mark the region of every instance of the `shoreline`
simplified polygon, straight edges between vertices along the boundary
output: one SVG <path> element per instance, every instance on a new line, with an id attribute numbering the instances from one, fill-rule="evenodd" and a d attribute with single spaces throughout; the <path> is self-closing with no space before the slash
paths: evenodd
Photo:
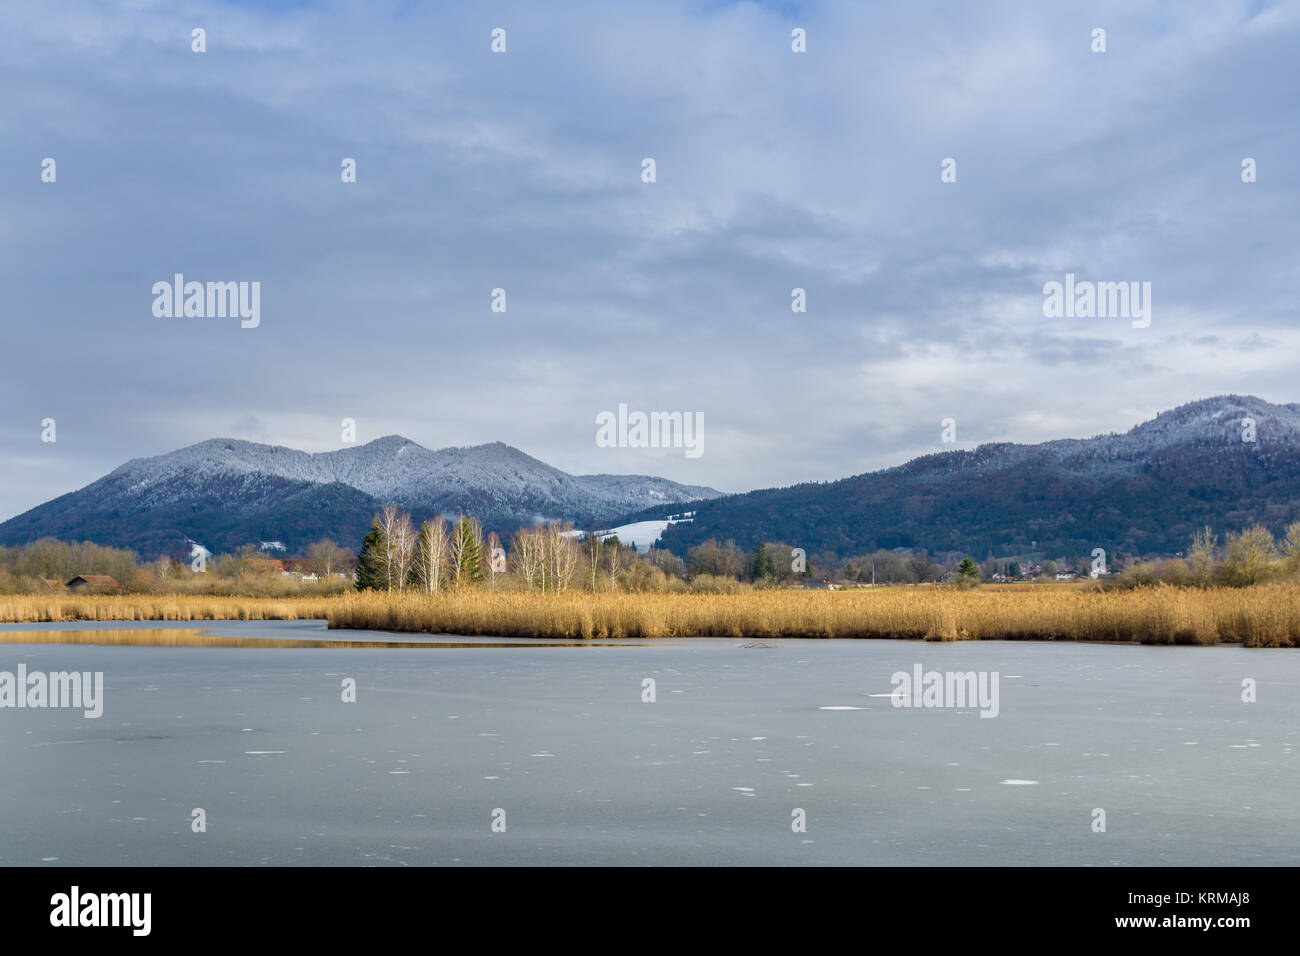
<path id="1" fill-rule="evenodd" d="M 432 595 L 368 592 L 321 598 L 250 598 L 167 595 L 0 597 L 0 623 L 27 624 L 256 621 L 326 621 L 328 629 L 457 636 L 573 640 L 705 638 L 742 639 L 863 639 L 949 641 L 978 640 L 1267 647 L 1300 647 L 1300 584 L 1271 584 L 1239 589 L 1032 590 L 878 589 L 863 592 L 753 591 L 736 594 L 537 592 L 476 589 Z"/>
<path id="2" fill-rule="evenodd" d="M 471 636 L 446 633 L 363 631 L 370 634 L 410 634 L 408 640 L 368 640 L 343 637 L 319 639 L 293 638 L 241 638 L 212 634 L 213 627 L 172 628 L 138 626 L 149 624 L 167 624 L 176 622 L 108 620 L 104 621 L 14 622 L 0 625 L 0 645 L 36 646 L 55 645 L 223 648 L 314 649 L 509 648 L 564 647 L 666 647 L 681 641 L 733 641 L 745 639 L 718 635 L 699 635 L 661 639 L 635 638 L 553 640 L 545 638 L 521 637 L 507 640 L 478 635 L 481 640 L 464 640 Z M 1181 647 L 1246 648 L 1242 642 L 1222 642 L 1215 644 L 1155 644 L 1151 642 L 984 637 L 970 643 L 1029 643 L 1135 647 Z M 855 642 L 865 640 L 916 643 L 919 638 L 827 638 L 787 637 L 781 641 L 818 643 Z M 198 625 L 219 625 L 223 623 L 291 623 L 277 620 L 243 621 L 215 619 L 189 622 Z M 734 645 L 754 649 L 781 647 L 777 644 Z M 295 623 L 329 624 L 325 619 L 301 619 Z M 88 624 L 135 625 L 124 627 L 83 627 Z M 77 635 L 80 639 L 57 639 L 49 635 Z M 26 624 L 26 629 L 4 630 Z M 344 628 L 339 630 L 362 632 L 362 629 Z"/>

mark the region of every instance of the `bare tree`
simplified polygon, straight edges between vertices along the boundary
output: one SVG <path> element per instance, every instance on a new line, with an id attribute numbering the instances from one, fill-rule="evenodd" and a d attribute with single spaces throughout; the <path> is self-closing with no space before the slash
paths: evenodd
<path id="1" fill-rule="evenodd" d="M 409 514 L 403 513 L 396 529 L 396 539 L 394 543 L 395 578 L 398 589 L 405 589 L 410 583 L 411 571 L 414 561 L 416 540 L 417 536 Z"/>
<path id="2" fill-rule="evenodd" d="M 530 590 L 541 583 L 544 557 L 541 536 L 536 529 L 520 529 L 512 539 L 511 550 L 512 564 L 524 580 Z"/>
<path id="3" fill-rule="evenodd" d="M 1197 583 L 1203 586 L 1209 586 L 1214 568 L 1214 557 L 1217 545 L 1217 535 L 1207 526 L 1194 534 L 1192 543 L 1188 556 L 1188 564 L 1193 576 Z"/>
<path id="4" fill-rule="evenodd" d="M 430 521 L 426 521 L 422 524 L 417 540 L 414 558 L 413 573 L 417 588 L 428 593 L 437 593 L 445 577 L 449 548 L 449 543 L 446 520 L 440 515 Z"/>
<path id="5" fill-rule="evenodd" d="M 562 592 L 569 588 L 579 560 L 578 549 L 571 533 L 571 525 L 554 523 L 547 528 L 546 549 L 551 582 L 551 591 Z"/>
<path id="6" fill-rule="evenodd" d="M 393 532 L 398 521 L 399 510 L 393 505 L 386 505 L 376 517 L 380 532 L 383 545 L 380 559 L 382 577 L 385 589 L 389 591 L 393 590 L 394 575 L 393 560 Z"/>
<path id="7" fill-rule="evenodd" d="M 588 535 L 586 550 L 588 555 L 590 567 L 590 590 L 594 593 L 597 589 L 598 573 L 600 569 L 601 547 L 601 540 L 594 534 Z"/>
<path id="8" fill-rule="evenodd" d="M 619 578 L 623 571 L 623 561 L 621 544 L 616 542 L 614 546 L 610 549 L 608 561 L 608 571 L 610 582 L 611 590 L 617 591 L 617 583 Z"/>
<path id="9" fill-rule="evenodd" d="M 683 562 L 673 553 L 664 549 L 651 548 L 646 555 L 646 559 L 652 564 L 660 568 L 668 576 L 681 576 L 685 570 Z M 788 563 L 777 562 L 778 572 L 783 568 L 786 573 L 791 572 Z M 777 553 L 781 548 L 774 548 L 772 553 Z M 788 553 L 790 549 L 786 547 L 783 552 Z"/>
<path id="10" fill-rule="evenodd" d="M 942 568 L 923 551 L 910 555 L 907 560 L 908 568 L 916 581 L 922 583 L 930 582 L 936 580 L 942 572 Z"/>
<path id="11" fill-rule="evenodd" d="M 1225 568 L 1232 583 L 1250 585 L 1258 583 L 1265 577 L 1275 553 L 1275 544 L 1272 534 L 1261 525 L 1255 525 L 1235 535 L 1229 534 L 1227 538 Z"/>
<path id="12" fill-rule="evenodd" d="M 414 556 L 415 546 L 415 535 L 409 514 L 401 512 L 393 505 L 387 505 L 381 512 L 378 520 L 385 544 L 385 554 L 384 567 L 386 589 L 391 590 L 400 590 L 406 587 Z"/>
<path id="13" fill-rule="evenodd" d="M 1293 573 L 1300 569 L 1300 522 L 1292 522 L 1286 529 L 1284 539 L 1279 546 L 1284 556 L 1287 570 Z"/>
<path id="14" fill-rule="evenodd" d="M 350 556 L 350 552 L 342 548 L 330 539 L 323 539 L 309 545 L 306 550 L 306 554 L 311 571 L 321 577 L 328 577 L 342 568 Z"/>

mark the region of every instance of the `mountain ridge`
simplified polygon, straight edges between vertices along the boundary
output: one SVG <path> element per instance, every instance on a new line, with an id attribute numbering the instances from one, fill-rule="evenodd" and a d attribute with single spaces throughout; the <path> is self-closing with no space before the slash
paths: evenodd
<path id="1" fill-rule="evenodd" d="M 196 541 L 213 550 L 228 550 L 248 541 L 279 540 L 298 551 L 314 538 L 329 536 L 349 545 L 358 544 L 375 510 L 390 502 L 412 511 L 416 518 L 463 512 L 479 517 L 486 527 L 504 534 L 536 521 L 600 522 L 630 509 L 675 499 L 716 497 L 718 490 L 642 475 L 572 476 L 502 442 L 431 450 L 399 435 L 388 435 L 362 445 L 315 453 L 228 437 L 208 439 L 161 455 L 131 459 L 95 482 L 0 523 L 0 544 L 12 544 L 47 536 L 80 538 L 154 554 L 184 549 L 186 541 Z"/>
<path id="2" fill-rule="evenodd" d="M 1184 550 L 1194 530 L 1207 523 L 1224 532 L 1258 522 L 1277 530 L 1300 517 L 1300 403 L 1273 404 L 1254 396 L 1220 395 L 1182 404 L 1122 432 L 1033 444 L 999 442 L 927 454 L 892 467 L 828 482 L 810 482 L 725 496 L 698 504 L 694 522 L 667 527 L 660 543 L 679 554 L 710 537 L 752 548 L 760 538 L 844 556 L 897 547 L 969 554 L 981 558 L 1049 550 L 1088 554 L 1094 546 L 1134 554 L 1170 554 Z M 657 515 L 645 509 L 623 517 L 625 524 Z M 1244 441 L 1246 418 L 1254 420 L 1254 441 Z"/>
<path id="3" fill-rule="evenodd" d="M 377 508 L 391 501 L 421 518 L 464 511 L 505 536 L 524 524 L 567 519 L 582 527 L 608 527 L 693 509 L 696 520 L 667 527 L 661 543 L 680 554 L 710 536 L 751 548 L 761 539 L 847 556 L 887 547 L 998 556 L 1042 550 L 1086 554 L 1094 547 L 1140 555 L 1177 553 L 1205 523 L 1225 532 L 1258 522 L 1277 530 L 1300 517 L 1300 403 L 1274 404 L 1250 395 L 1219 395 L 1179 405 L 1121 432 L 1038 443 L 995 442 L 926 454 L 889 468 L 839 479 L 724 495 L 716 490 L 643 475 L 570 475 L 502 442 L 430 450 L 400 435 L 387 435 L 362 445 L 314 453 L 238 439 L 209 439 L 162 455 L 130 460 L 97 481 L 0 524 L 0 545 L 53 536 L 135 548 L 146 555 L 178 550 L 189 539 L 218 551 L 261 540 L 285 541 L 292 552 L 323 536 L 355 547 Z"/>

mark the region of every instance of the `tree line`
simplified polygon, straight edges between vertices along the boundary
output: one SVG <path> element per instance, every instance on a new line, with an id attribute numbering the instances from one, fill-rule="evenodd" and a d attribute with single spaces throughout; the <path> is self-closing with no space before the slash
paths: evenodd
<path id="1" fill-rule="evenodd" d="M 1137 563 L 1106 583 L 1110 587 L 1135 587 L 1162 584 L 1197 587 L 1246 587 L 1300 574 L 1300 522 L 1293 522 L 1276 538 L 1267 527 L 1257 524 L 1236 533 L 1226 533 L 1221 544 L 1218 534 L 1208 525 L 1195 533 L 1186 554 L 1171 559 Z"/>
<path id="2" fill-rule="evenodd" d="M 89 542 L 65 542 L 49 537 L 20 546 L 0 548 L 0 594 L 32 594 L 51 593 L 78 575 L 104 575 L 112 578 L 128 593 L 176 593 L 277 596 L 294 594 L 306 587 L 318 595 L 350 588 L 355 559 L 353 552 L 326 538 L 313 543 L 306 548 L 306 557 L 296 563 L 304 573 L 315 575 L 319 581 L 304 585 L 299 578 L 280 576 L 278 562 L 255 543 L 245 544 L 232 553 L 205 555 L 200 562 L 165 555 L 144 563 L 136 551 L 102 546 Z"/>
<path id="3" fill-rule="evenodd" d="M 508 553 L 495 531 L 485 534 L 478 519 L 462 514 L 450 522 L 440 515 L 425 521 L 415 530 L 410 515 L 390 505 L 376 515 L 359 551 L 355 587 L 359 590 L 417 591 L 432 594 L 449 589 L 480 586 L 495 587 L 508 583 L 530 590 L 563 592 L 579 586 L 591 590 L 616 589 L 628 574 L 645 584 L 644 578 L 663 573 L 652 561 L 639 561 L 635 549 L 625 548 L 617 539 L 601 540 L 591 535 L 581 542 L 571 524 L 555 522 L 518 530 L 511 538 Z"/>

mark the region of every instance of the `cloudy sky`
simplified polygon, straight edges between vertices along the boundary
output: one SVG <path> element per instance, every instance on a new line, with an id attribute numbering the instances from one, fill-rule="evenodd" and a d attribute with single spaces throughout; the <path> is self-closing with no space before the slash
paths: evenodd
<path id="1" fill-rule="evenodd" d="M 7 296 L 0 350 L 0 520 L 90 482 L 125 461 L 222 435 L 323 451 L 341 446 L 340 420 L 355 418 L 359 442 L 396 432 L 431 448 L 502 440 L 569 472 L 648 472 L 730 491 L 847 476 L 940 449 L 940 420 L 956 418 L 959 444 L 1078 437 L 1124 429 L 1180 403 L 1227 391 L 1300 401 L 1298 114 L 1300 11 L 1295 2 L 1183 2 L 609 3 L 9 0 L 0 7 L 0 276 Z M 1150 281 L 1153 310 L 1149 329 L 1118 318 L 1044 318 L 1042 285 L 1070 273 L 1096 281 Z M 596 447 L 595 416 L 618 407 L 704 413 L 704 453 Z M 261 282 L 261 321 L 154 317 L 152 285 L 180 271 L 187 279 Z M 341 182 L 342 158 L 356 158 L 357 183 Z M 806 289 L 807 313 L 790 311 L 794 287 Z M 940 182 L 943 159 L 956 159 L 957 182 Z M 492 289 L 506 289 L 507 312 L 491 312 Z M 40 441 L 44 418 L 57 420 L 57 442 Z M 807 53 L 791 51 L 792 29 L 806 30 Z M 1256 160 L 1257 183 L 1242 183 L 1243 158 Z M 56 182 L 41 182 L 43 158 L 56 159 Z M 192 29 L 206 30 L 206 53 L 191 51 Z M 642 182 L 643 158 L 655 158 L 656 182 Z M 506 30 L 506 53 L 490 50 L 496 27 Z M 1106 29 L 1106 52 L 1092 52 L 1096 27 Z"/>

